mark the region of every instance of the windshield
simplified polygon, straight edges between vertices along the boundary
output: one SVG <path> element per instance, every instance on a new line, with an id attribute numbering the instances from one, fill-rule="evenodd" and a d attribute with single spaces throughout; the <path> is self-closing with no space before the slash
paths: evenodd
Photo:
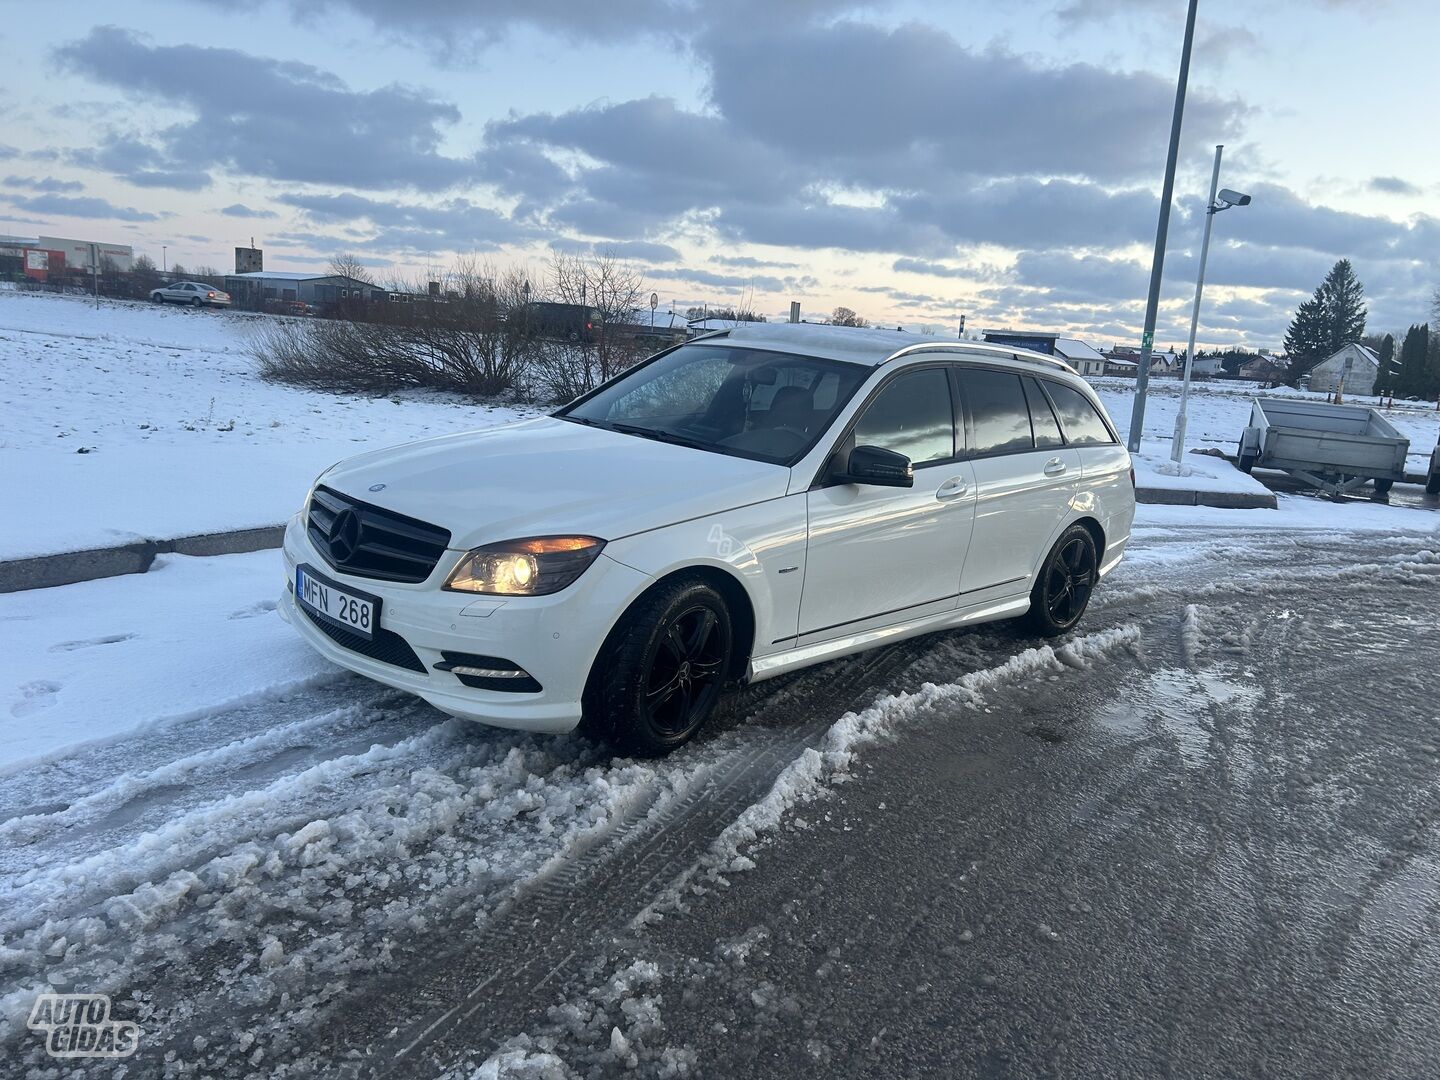
<path id="1" fill-rule="evenodd" d="M 825 359 L 710 344 L 685 345 L 638 368 L 557 414 L 564 419 L 708 450 L 780 464 L 792 464 L 812 447 L 868 374 L 867 367 Z"/>

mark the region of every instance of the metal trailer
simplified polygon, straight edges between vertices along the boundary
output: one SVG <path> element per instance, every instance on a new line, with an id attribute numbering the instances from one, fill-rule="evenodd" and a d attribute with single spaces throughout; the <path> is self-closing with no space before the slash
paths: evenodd
<path id="1" fill-rule="evenodd" d="M 1376 494 L 1387 493 L 1395 481 L 1403 481 L 1409 442 L 1375 409 L 1361 405 L 1337 405 L 1290 398 L 1253 398 L 1251 418 L 1240 439 L 1237 466 L 1247 473 L 1255 466 L 1281 470 L 1337 499 L 1373 480 Z"/>
<path id="2" fill-rule="evenodd" d="M 1440 441 L 1437 441 L 1437 446 L 1432 452 L 1427 475 L 1426 490 L 1427 494 L 1440 494 Z"/>

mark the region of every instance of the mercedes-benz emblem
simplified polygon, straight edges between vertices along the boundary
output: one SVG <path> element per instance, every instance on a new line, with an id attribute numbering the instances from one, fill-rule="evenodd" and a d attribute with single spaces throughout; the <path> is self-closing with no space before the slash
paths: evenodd
<path id="1" fill-rule="evenodd" d="M 330 554 L 337 563 L 344 563 L 354 554 L 360 543 L 361 523 L 359 516 L 354 510 L 346 508 L 337 514 L 331 524 L 328 535 L 328 543 Z"/>
<path id="2" fill-rule="evenodd" d="M 387 486 L 384 482 L 370 485 L 368 489 L 371 492 L 378 492 L 384 490 Z"/>

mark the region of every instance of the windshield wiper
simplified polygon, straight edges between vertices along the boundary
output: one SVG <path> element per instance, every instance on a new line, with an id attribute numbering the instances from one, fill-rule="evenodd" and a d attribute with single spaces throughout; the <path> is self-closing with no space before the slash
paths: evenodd
<path id="1" fill-rule="evenodd" d="M 707 450 L 713 449 L 706 444 L 664 429 L 656 429 L 633 425 L 618 423 L 613 423 L 608 426 L 610 430 L 632 435 L 696 449 Z"/>

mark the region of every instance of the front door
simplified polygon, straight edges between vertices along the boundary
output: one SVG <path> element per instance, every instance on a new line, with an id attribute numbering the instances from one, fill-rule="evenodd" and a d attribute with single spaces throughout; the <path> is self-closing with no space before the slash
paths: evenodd
<path id="1" fill-rule="evenodd" d="M 799 628 L 801 643 L 832 639 L 954 608 L 974 514 L 973 474 L 969 464 L 957 458 L 955 415 L 947 370 L 943 365 L 904 370 L 890 378 L 864 408 L 839 453 L 859 445 L 879 446 L 911 458 L 915 483 L 911 489 L 831 482 L 808 491 L 809 538 Z"/>

